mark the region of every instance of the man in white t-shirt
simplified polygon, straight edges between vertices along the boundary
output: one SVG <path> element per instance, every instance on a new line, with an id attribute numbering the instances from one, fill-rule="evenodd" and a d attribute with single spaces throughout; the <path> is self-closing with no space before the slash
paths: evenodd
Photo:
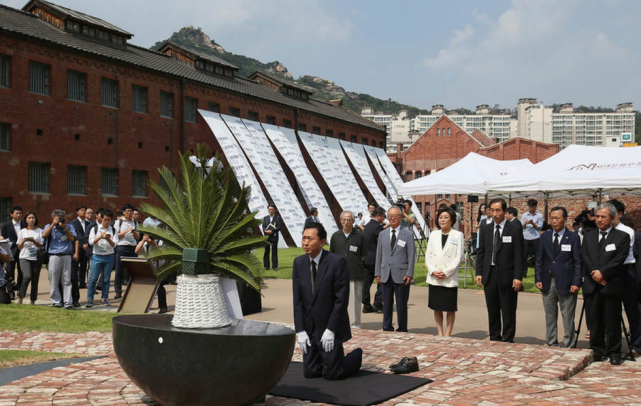
<path id="1" fill-rule="evenodd" d="M 118 241 L 115 253 L 115 272 L 114 289 L 116 293 L 115 299 L 122 298 L 122 285 L 128 283 L 128 278 L 125 272 L 121 259 L 123 257 L 138 257 L 135 253 L 135 248 L 140 237 L 136 229 L 136 224 L 133 218 L 134 206 L 128 203 L 123 206 L 123 218 L 114 222 L 114 228 L 118 238 Z"/>

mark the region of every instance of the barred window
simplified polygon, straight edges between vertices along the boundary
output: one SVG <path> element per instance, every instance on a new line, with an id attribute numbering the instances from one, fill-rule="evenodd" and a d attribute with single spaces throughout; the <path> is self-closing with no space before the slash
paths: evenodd
<path id="1" fill-rule="evenodd" d="M 267 115 L 266 118 L 266 123 L 269 124 L 275 125 L 276 123 L 276 117 Z"/>
<path id="2" fill-rule="evenodd" d="M 8 221 L 10 217 L 11 209 L 13 206 L 13 202 L 11 197 L 0 197 L 0 221 L 5 222 L 3 221 Z"/>
<path id="3" fill-rule="evenodd" d="M 229 107 L 229 115 L 232 116 L 236 117 L 240 117 L 240 109 L 238 108 L 233 107 Z"/>
<path id="4" fill-rule="evenodd" d="M 106 107 L 118 108 L 118 82 L 110 79 L 102 78 L 101 83 L 102 93 L 101 97 L 102 101 L 102 105 Z"/>
<path id="5" fill-rule="evenodd" d="M 251 111 L 248 111 L 248 119 L 252 121 L 259 121 L 259 113 Z"/>
<path id="6" fill-rule="evenodd" d="M 357 136 L 355 135 L 351 135 L 350 138 L 350 142 L 357 143 Z"/>
<path id="7" fill-rule="evenodd" d="M 132 87 L 132 109 L 134 112 L 145 113 L 147 112 L 147 89 L 148 88 L 134 85 Z"/>
<path id="8" fill-rule="evenodd" d="M 87 74 L 71 70 L 68 70 L 68 99 L 70 100 L 84 102 L 86 101 L 86 82 Z"/>
<path id="9" fill-rule="evenodd" d="M 292 122 L 291 120 L 283 119 L 283 127 L 290 128 L 292 128 Z"/>
<path id="10" fill-rule="evenodd" d="M 197 118 L 198 99 L 193 98 L 189 97 L 185 97 L 185 121 L 195 123 Z"/>
<path id="11" fill-rule="evenodd" d="M 209 102 L 208 102 L 207 106 L 207 110 L 213 112 L 219 112 L 220 108 L 220 107 L 219 103 Z"/>
<path id="12" fill-rule="evenodd" d="M 334 138 L 333 137 L 333 130 L 326 130 L 326 137 Z"/>
<path id="13" fill-rule="evenodd" d="M 118 169 L 110 168 L 101 168 L 101 195 L 106 196 L 118 196 L 118 190 L 119 192 L 118 183 Z"/>
<path id="14" fill-rule="evenodd" d="M 368 144 L 368 139 L 366 138 L 361 138 L 361 144 L 366 145 Z"/>
<path id="15" fill-rule="evenodd" d="M 160 116 L 166 118 L 173 118 L 173 97 L 174 97 L 173 93 L 160 91 Z"/>
<path id="16" fill-rule="evenodd" d="M 11 125 L 9 124 L 4 123 L 0 123 L 0 151 L 10 151 L 10 139 Z"/>
<path id="17" fill-rule="evenodd" d="M 132 197 L 147 197 L 147 178 L 148 172 L 146 171 L 132 170 Z"/>
<path id="18" fill-rule="evenodd" d="M 342 132 L 339 132 L 339 139 L 341 140 L 345 140 L 346 134 Z"/>
<path id="19" fill-rule="evenodd" d="M 50 65 L 40 63 L 31 61 L 29 65 L 29 92 L 44 95 L 50 95 Z"/>
<path id="20" fill-rule="evenodd" d="M 30 193 L 49 193 L 50 187 L 50 163 L 33 162 L 29 162 L 28 169 L 28 189 Z"/>
<path id="21" fill-rule="evenodd" d="M 321 135 L 321 131 L 320 127 L 314 126 L 312 128 L 312 133 L 314 134 Z"/>
<path id="22" fill-rule="evenodd" d="M 10 88 L 10 56 L 2 54 L 0 54 L 0 87 Z"/>
<path id="23" fill-rule="evenodd" d="M 68 194 L 73 195 L 86 195 L 86 188 L 87 168 L 86 166 L 68 165 Z"/>
<path id="24" fill-rule="evenodd" d="M 307 125 L 303 123 L 298 123 L 298 130 L 301 131 L 305 131 L 306 133 L 307 129 Z"/>

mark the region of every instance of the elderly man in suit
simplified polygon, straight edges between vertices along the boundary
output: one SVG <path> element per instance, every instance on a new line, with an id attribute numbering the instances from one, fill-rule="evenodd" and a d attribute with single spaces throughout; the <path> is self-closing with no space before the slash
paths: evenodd
<path id="1" fill-rule="evenodd" d="M 9 239 L 10 241 L 11 256 L 12 260 L 6 264 L 7 286 L 7 291 L 10 299 L 12 300 L 16 297 L 13 288 L 13 282 L 20 286 L 22 282 L 22 273 L 19 259 L 20 251 L 17 245 L 18 234 L 21 229 L 26 227 L 26 224 L 21 220 L 22 216 L 22 208 L 19 206 L 15 206 L 11 208 L 11 220 L 3 224 L 1 229 L 0 236 Z M 16 266 L 18 270 L 17 279 L 15 272 Z M 2 272 L 1 267 L 0 272 Z"/>
<path id="2" fill-rule="evenodd" d="M 304 227 L 302 243 L 305 254 L 294 259 L 292 278 L 294 306 L 294 320 L 298 343 L 303 354 L 304 374 L 306 378 L 323 377 L 328 380 L 342 379 L 358 371 L 362 362 L 362 351 L 359 347 L 345 357 L 342 344 L 352 339 L 347 308 L 349 296 L 349 274 L 347 268 L 347 261 L 342 256 L 322 250 L 328 236 L 321 223 L 315 223 Z"/>
<path id="3" fill-rule="evenodd" d="M 377 282 L 376 287 L 376 291 L 373 303 L 371 301 L 370 296 L 371 285 L 375 278 L 375 267 L 378 241 L 380 233 L 384 231 L 383 223 L 386 217 L 385 210 L 381 207 L 375 207 L 370 214 L 373 221 L 369 221 L 364 228 L 363 234 L 365 255 L 363 262 L 365 270 L 365 275 L 363 283 L 363 292 L 362 297 L 363 309 L 363 313 L 369 313 L 382 311 L 383 302 L 381 285 Z"/>
<path id="4" fill-rule="evenodd" d="M 585 296 L 588 325 L 590 332 L 590 347 L 594 352 L 594 361 L 604 361 L 607 354 L 612 365 L 618 365 L 622 364 L 621 353 L 621 316 L 622 298 L 625 290 L 623 275 L 625 271 L 624 263 L 629 254 L 630 244 L 630 237 L 627 233 L 613 228 L 612 223 L 617 213 L 616 209 L 612 204 L 606 203 L 598 206 L 595 216 L 596 228 L 585 233 L 581 251 L 581 258 L 584 271 L 584 280 L 583 289 Z"/>
<path id="5" fill-rule="evenodd" d="M 394 298 L 396 302 L 398 327 L 395 331 L 407 332 L 407 309 L 410 287 L 414 275 L 415 247 L 413 230 L 401 228 L 402 211 L 394 205 L 388 211 L 388 218 L 391 226 L 380 233 L 377 247 L 375 269 L 375 274 L 378 284 L 382 283 L 383 301 L 383 331 L 394 331 L 392 323 Z"/>
<path id="6" fill-rule="evenodd" d="M 481 227 L 479 247 L 476 263 L 476 284 L 484 288 L 488 316 L 490 341 L 498 341 L 513 342 L 516 329 L 516 313 L 518 298 L 518 293 L 522 284 L 524 258 L 523 254 L 524 240 L 521 227 L 507 221 L 506 216 L 507 204 L 504 199 L 493 199 L 489 205 L 493 221 Z"/>
<path id="7" fill-rule="evenodd" d="M 306 226 L 313 223 L 317 223 L 320 222 L 318 218 L 318 210 L 316 207 L 312 207 L 310 210 L 310 216 L 307 217 L 305 221 L 304 226 Z"/>
<path id="8" fill-rule="evenodd" d="M 278 247 L 279 235 L 282 225 L 282 218 L 276 212 L 276 206 L 272 204 L 268 204 L 268 215 L 264 217 L 262 226 L 264 233 L 268 236 L 267 241 L 270 244 L 265 247 L 263 259 L 265 271 L 270 269 L 270 250 L 271 252 L 271 266 L 275 272 L 277 271 L 278 265 Z"/>
<path id="9" fill-rule="evenodd" d="M 579 236 L 566 228 L 567 210 L 563 207 L 555 207 L 550 210 L 549 221 L 552 229 L 542 234 L 535 262 L 535 286 L 541 290 L 546 320 L 546 343 L 550 346 L 558 346 L 557 320 L 560 306 L 564 329 L 564 346 L 569 348 L 573 341 L 575 332 L 574 322 L 578 291 L 582 283 L 582 271 L 580 257 L 580 249 L 581 245 Z"/>

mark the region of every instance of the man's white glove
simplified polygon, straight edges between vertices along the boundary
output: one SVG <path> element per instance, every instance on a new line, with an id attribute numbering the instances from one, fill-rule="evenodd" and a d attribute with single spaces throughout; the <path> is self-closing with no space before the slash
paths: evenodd
<path id="1" fill-rule="evenodd" d="M 330 352 L 333 350 L 334 346 L 334 340 L 335 336 L 334 332 L 330 331 L 331 330 L 326 329 L 323 334 L 321 338 L 321 344 L 323 348 L 326 352 Z"/>
<path id="2" fill-rule="evenodd" d="M 307 334 L 304 330 L 301 332 L 297 333 L 297 338 L 299 345 L 300 348 L 303 354 L 307 354 L 307 347 L 312 345 Z"/>

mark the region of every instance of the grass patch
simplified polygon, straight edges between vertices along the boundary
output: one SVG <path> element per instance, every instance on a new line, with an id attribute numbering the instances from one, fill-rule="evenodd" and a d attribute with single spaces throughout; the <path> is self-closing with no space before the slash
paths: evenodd
<path id="1" fill-rule="evenodd" d="M 272 270 L 267 271 L 263 270 L 261 276 L 265 279 L 291 279 L 293 268 L 293 262 L 296 257 L 304 254 L 303 248 L 278 249 L 279 266 L 276 272 Z M 424 260 L 415 263 L 415 282 L 417 286 L 429 286 L 426 282 L 427 272 Z M 534 268 L 529 268 L 527 277 L 523 279 L 524 290 L 527 292 L 537 293 L 541 292 L 535 287 L 534 276 Z M 467 276 L 467 289 L 474 289 L 478 290 L 482 289 L 477 286 L 474 279 L 470 276 L 470 269 L 468 265 Z M 463 273 L 463 267 L 460 268 L 459 286 L 462 290 L 464 284 Z M 262 264 L 263 258 L 263 250 L 258 250 L 254 254 Z M 329 251 L 329 247 L 327 244 L 324 248 Z"/>
<path id="2" fill-rule="evenodd" d="M 62 309 L 50 307 L 11 304 L 9 305 L 3 305 L 0 314 L 0 329 L 19 332 L 38 331 L 44 331 L 70 333 L 97 332 L 110 332 L 112 328 L 112 324 L 111 319 L 119 314 L 115 313 L 96 311 L 70 311 Z"/>
<path id="3" fill-rule="evenodd" d="M 63 359 L 76 358 L 80 356 L 76 354 L 69 354 L 34 351 L 10 350 L 0 350 L 0 369 L 10 368 L 12 367 L 28 365 L 45 362 Z"/>

